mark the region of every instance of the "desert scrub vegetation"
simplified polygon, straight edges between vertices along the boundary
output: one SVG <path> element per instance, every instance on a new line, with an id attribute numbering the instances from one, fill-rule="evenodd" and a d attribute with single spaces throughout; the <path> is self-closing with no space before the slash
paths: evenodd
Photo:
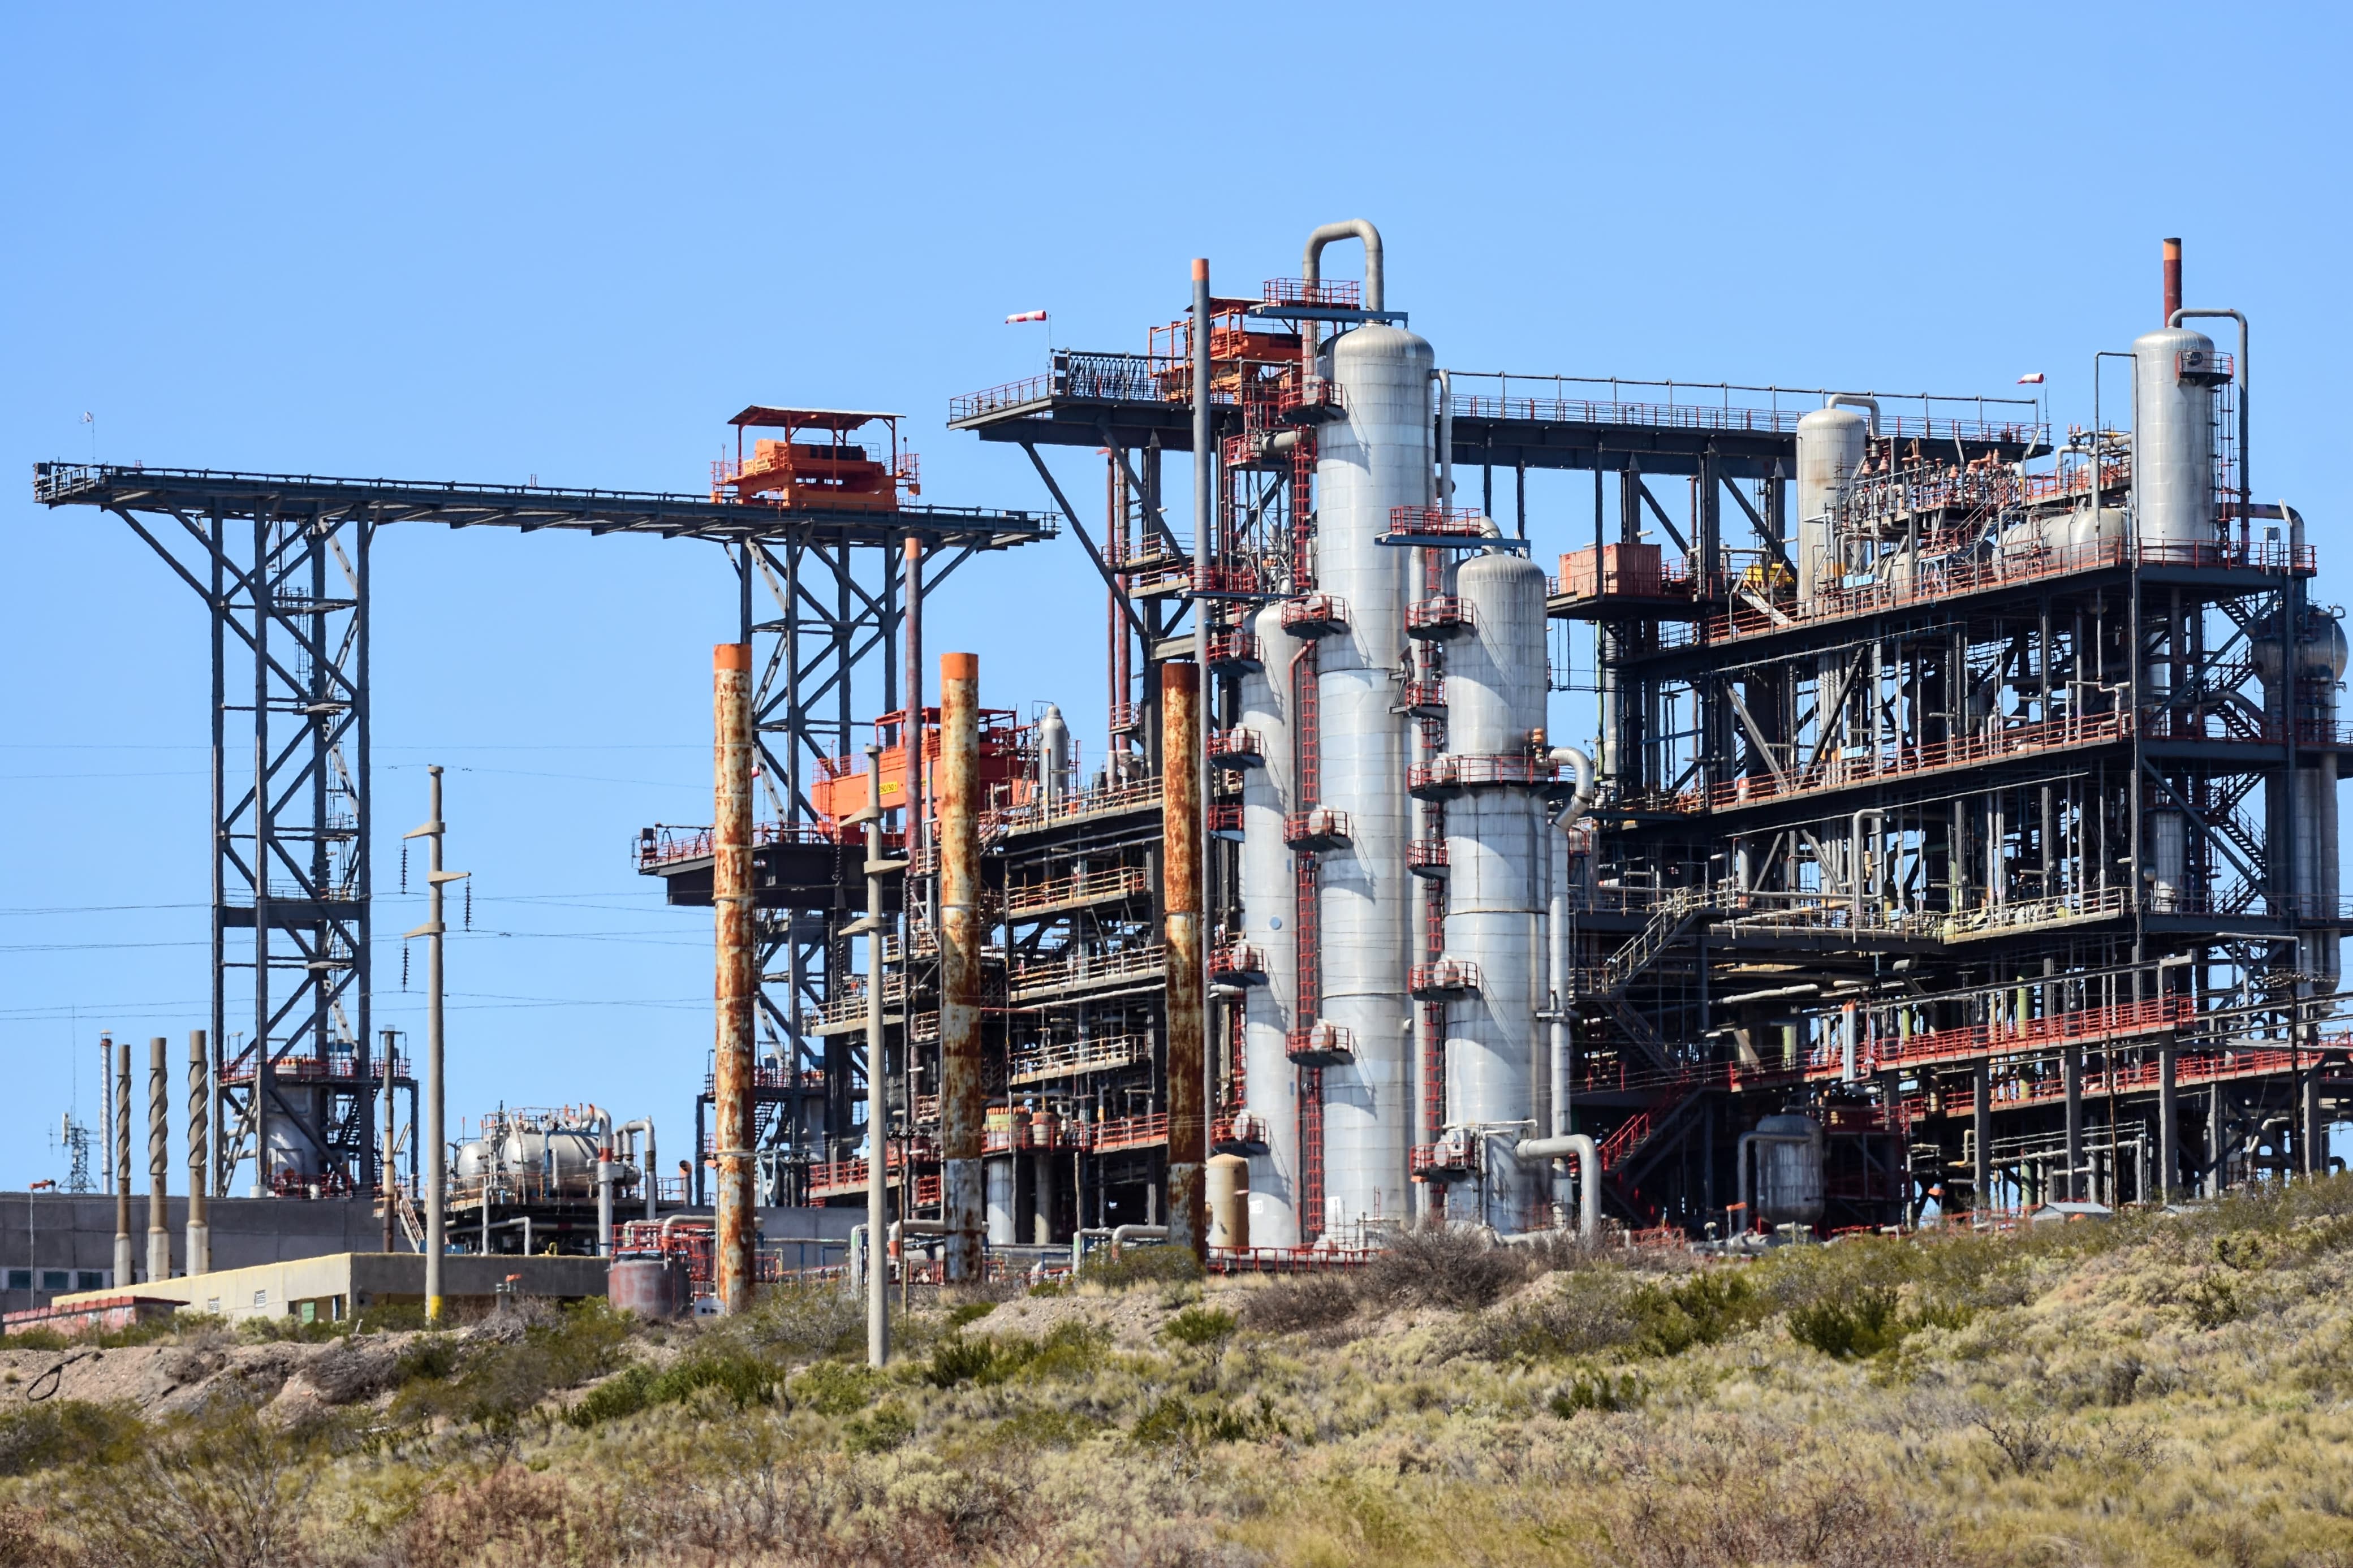
<path id="1" fill-rule="evenodd" d="M 1867 1237 L 1725 1262 L 1649 1250 L 1499 1247 L 1474 1233 L 1413 1234 L 1372 1268 L 1208 1280 L 1161 1248 L 1132 1247 L 1059 1289 L 921 1297 L 890 1369 L 865 1369 L 859 1306 L 828 1287 L 773 1290 L 739 1321 L 647 1326 L 596 1308 L 527 1307 L 452 1332 L 390 1322 L 312 1342 L 190 1322 L 69 1367 L 39 1401 L 26 1396 L 46 1368 L 82 1351 L 17 1346 L 0 1388 L 0 1563 L 127 1568 L 190 1563 L 351 1568 L 631 1568 L 639 1564 L 1107 1564 L 1206 1568 L 1526 1562 L 1573 1565 L 2184 1565 L 2341 1568 L 2353 1554 L 2353 1184 L 2337 1177 L 2159 1215 L 2008 1235 Z"/>

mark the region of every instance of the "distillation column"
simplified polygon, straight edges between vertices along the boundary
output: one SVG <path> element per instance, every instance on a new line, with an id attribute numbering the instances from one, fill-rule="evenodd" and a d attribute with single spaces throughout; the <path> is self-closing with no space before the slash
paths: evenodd
<path id="1" fill-rule="evenodd" d="M 1246 670 L 1240 684 L 1240 726 L 1257 736 L 1263 765 L 1242 773 L 1242 836 L 1239 871 L 1243 916 L 1241 940 L 1263 952 L 1267 984 L 1249 986 L 1244 996 L 1244 1065 L 1250 1127 L 1247 1142 L 1264 1150 L 1249 1157 L 1249 1234 L 1254 1246 L 1288 1247 L 1302 1242 L 1299 1212 L 1300 1151 L 1296 1071 L 1286 1052 L 1297 996 L 1293 904 L 1296 897 L 1292 856 L 1283 837 L 1286 815 L 1293 809 L 1293 749 L 1287 706 L 1293 662 L 1307 644 L 1283 630 L 1279 605 L 1260 611 L 1252 624 L 1260 652 L 1259 667 Z"/>
<path id="2" fill-rule="evenodd" d="M 1522 1138 L 1543 1135 L 1550 1121 L 1538 1096 L 1551 1076 L 1536 1015 L 1545 1006 L 1543 895 L 1548 846 L 1538 748 L 1547 695 L 1546 581 L 1542 568 L 1516 554 L 1495 550 L 1462 563 L 1455 580 L 1473 630 L 1453 645 L 1445 679 L 1450 753 L 1465 786 L 1446 812 L 1448 900 L 1444 923 L 1444 955 L 1459 968 L 1453 997 L 1444 1005 L 1447 1129 L 1477 1140 L 1481 1168 L 1449 1181 L 1447 1217 L 1518 1232 L 1537 1224 L 1551 1194 L 1548 1162 L 1520 1163 L 1511 1152 Z"/>
<path id="3" fill-rule="evenodd" d="M 1395 508 L 1430 503 L 1433 458 L 1430 345 L 1418 334 L 1370 322 L 1339 337 L 1329 349 L 1330 378 L 1340 393 L 1345 417 L 1324 426 L 1318 447 L 1317 557 L 1319 586 L 1345 604 L 1347 626 L 1322 641 L 1318 686 L 1322 804 L 1348 816 L 1350 844 L 1324 856 L 1320 908 L 1322 1019 L 1345 1029 L 1354 1060 L 1324 1069 L 1324 1126 L 1326 1235 L 1365 1219 L 1403 1220 L 1410 1213 L 1408 1152 L 1414 1119 L 1414 1089 L 1410 1080 L 1411 1009 L 1406 993 L 1415 896 L 1408 870 L 1407 728 L 1396 684 L 1405 658 L 1405 552 L 1380 544 Z"/>

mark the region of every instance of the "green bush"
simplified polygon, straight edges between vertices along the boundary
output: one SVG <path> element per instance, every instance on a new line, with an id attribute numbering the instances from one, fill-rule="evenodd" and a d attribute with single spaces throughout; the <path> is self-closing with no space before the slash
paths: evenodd
<path id="1" fill-rule="evenodd" d="M 687 1401 L 702 1390 L 713 1387 L 723 1393 L 738 1409 L 772 1400 L 784 1374 L 774 1365 L 746 1355 L 723 1352 L 692 1355 L 659 1373 L 640 1363 L 627 1368 L 592 1391 L 568 1412 L 567 1420 L 583 1429 L 657 1405 Z"/>
<path id="2" fill-rule="evenodd" d="M 1221 1344 L 1233 1334 L 1238 1325 L 1234 1313 L 1214 1309 L 1190 1307 L 1174 1315 L 1160 1331 L 1163 1337 L 1192 1348 L 1202 1348 Z"/>
<path id="3" fill-rule="evenodd" d="M 1833 1358 L 1843 1359 L 1873 1356 L 1900 1343 L 1908 1329 L 1899 1311 L 1896 1291 L 1883 1287 L 1863 1289 L 1849 1300 L 1823 1300 L 1790 1311 L 1788 1330 L 1796 1341 Z"/>
<path id="4" fill-rule="evenodd" d="M 951 1310 L 947 1317 L 947 1326 L 952 1332 L 989 1315 L 995 1309 L 997 1302 L 985 1300 L 965 1301 Z"/>
<path id="5" fill-rule="evenodd" d="M 566 1307 L 550 1321 L 530 1324 L 517 1337 L 487 1341 L 431 1336 L 412 1344 L 404 1353 L 402 1370 L 409 1380 L 394 1403 L 396 1415 L 411 1419 L 439 1417 L 468 1420 L 488 1430 L 505 1431 L 554 1391 L 586 1383 L 612 1370 L 629 1332 L 628 1321 L 598 1299 Z"/>
<path id="6" fill-rule="evenodd" d="M 58 1398 L 0 1410 L 0 1476 L 17 1476 L 66 1465 L 119 1462 L 135 1452 L 144 1437 L 145 1426 L 127 1406 Z"/>
<path id="7" fill-rule="evenodd" d="M 1135 1423 L 1128 1434 L 1132 1441 L 1144 1447 L 1250 1441 L 1279 1432 L 1281 1426 L 1262 1405 L 1257 1411 L 1245 1411 L 1217 1399 L 1189 1400 L 1173 1394 L 1158 1399 Z"/>
<path id="8" fill-rule="evenodd" d="M 844 1447 L 853 1455 L 879 1454 L 892 1451 L 901 1447 L 913 1436 L 916 1425 L 913 1416 L 902 1405 L 892 1402 L 880 1406 L 869 1415 L 853 1418 L 845 1428 Z"/>
<path id="9" fill-rule="evenodd" d="M 786 1390 L 792 1401 L 818 1414 L 829 1416 L 845 1416 L 866 1407 L 882 1384 L 881 1377 L 868 1367 L 828 1361 L 809 1367 L 792 1380 Z"/>
<path id="10" fill-rule="evenodd" d="M 1770 1314 L 1771 1302 L 1746 1273 L 1712 1268 L 1694 1274 L 1674 1285 L 1648 1285 L 1636 1289 L 1627 1303 L 1636 1330 L 1634 1337 L 1646 1354 L 1672 1357 L 1698 1344 L 1713 1344 L 1751 1327 Z"/>
<path id="11" fill-rule="evenodd" d="M 1643 1326 L 1629 1304 L 1634 1288 L 1620 1270 L 1591 1268 L 1569 1272 L 1551 1289 L 1535 1293 L 1505 1310 L 1478 1319 L 1468 1328 L 1461 1346 L 1465 1352 L 1492 1360 L 1545 1361 L 1588 1355 L 1629 1343 L 1640 1336 Z"/>
<path id="12" fill-rule="evenodd" d="M 1548 1405 L 1553 1414 L 1565 1419 L 1581 1410 L 1612 1412 L 1638 1408 L 1646 1395 L 1639 1379 L 1630 1372 L 1614 1379 L 1606 1372 L 1578 1377 L 1551 1396 Z"/>

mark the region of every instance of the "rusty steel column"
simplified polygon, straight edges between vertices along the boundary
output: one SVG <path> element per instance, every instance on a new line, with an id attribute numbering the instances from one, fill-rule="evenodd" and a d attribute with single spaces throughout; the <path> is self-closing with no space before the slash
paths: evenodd
<path id="1" fill-rule="evenodd" d="M 169 1094 L 168 1040 L 158 1036 L 150 1039 L 148 1131 L 150 1187 L 147 1236 L 147 1271 L 150 1281 L 164 1281 L 172 1278 L 170 1235 L 168 1221 L 168 1105 Z"/>
<path id="2" fill-rule="evenodd" d="M 185 1243 L 187 1273 L 191 1277 L 209 1272 L 209 1229 L 207 1210 L 209 1159 L 209 1083 L 207 1031 L 196 1030 L 190 1033 L 186 1088 L 188 1105 L 187 1162 L 190 1173 Z"/>
<path id="3" fill-rule="evenodd" d="M 941 658 L 940 704 L 942 710 L 939 797 L 942 1101 L 941 1105 L 948 1279 L 952 1281 L 977 1280 L 983 1276 L 984 1176 L 981 957 L 985 938 L 978 834 L 980 799 L 976 655 L 952 652 Z"/>
<path id="4" fill-rule="evenodd" d="M 728 643 L 714 647 L 714 773 L 713 896 L 716 950 L 713 1154 L 718 1169 L 715 1213 L 715 1290 L 720 1312 L 733 1316 L 749 1309 L 754 1287 L 756 1225 L 754 1208 L 751 1097 L 755 995 L 752 824 L 751 647 Z"/>
<path id="5" fill-rule="evenodd" d="M 1204 1212 L 1206 1142 L 1206 980 L 1203 931 L 1204 882 L 1199 666 L 1172 661 L 1162 666 L 1160 685 L 1164 809 L 1164 926 L 1167 1048 L 1167 1222 L 1170 1245 L 1186 1247 L 1206 1261 L 1207 1228 Z"/>
<path id="6" fill-rule="evenodd" d="M 2177 237 L 2167 237 L 2162 242 L 2162 324 L 2168 326 L 2175 325 L 2175 314 L 2182 309 L 2183 290 L 2182 262 L 2182 241 Z"/>
<path id="7" fill-rule="evenodd" d="M 126 1040 L 116 1050 L 114 1082 L 114 1152 L 115 1233 L 113 1249 L 114 1287 L 120 1290 L 135 1283 L 134 1256 L 131 1237 L 131 1047 Z"/>

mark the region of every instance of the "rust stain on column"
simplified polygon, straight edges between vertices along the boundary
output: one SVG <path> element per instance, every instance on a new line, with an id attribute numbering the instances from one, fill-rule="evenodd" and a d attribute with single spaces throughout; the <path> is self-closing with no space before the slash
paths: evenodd
<path id="1" fill-rule="evenodd" d="M 1172 662 L 1162 666 L 1161 691 L 1164 823 L 1164 940 L 1166 944 L 1168 1110 L 1167 1177 L 1169 1240 L 1206 1259 L 1207 1234 L 1204 1185 L 1207 1134 L 1205 1070 L 1207 1025 L 1203 933 L 1204 881 L 1199 671 L 1194 664 Z"/>
<path id="2" fill-rule="evenodd" d="M 948 1234 L 947 1275 L 951 1280 L 979 1279 L 983 1271 L 984 1209 L 984 1100 L 981 1031 L 981 957 L 985 937 L 980 880 L 977 658 L 973 654 L 953 653 L 942 656 L 940 694 L 939 821 L 941 952 L 942 1131 Z"/>
<path id="3" fill-rule="evenodd" d="M 751 1089 L 755 994 L 752 827 L 750 693 L 751 647 L 744 643 L 714 647 L 714 780 L 713 894 L 715 933 L 714 1152 L 717 1163 L 715 1289 L 720 1310 L 733 1315 L 749 1308 L 753 1289 L 755 1230 L 753 1194 Z"/>

